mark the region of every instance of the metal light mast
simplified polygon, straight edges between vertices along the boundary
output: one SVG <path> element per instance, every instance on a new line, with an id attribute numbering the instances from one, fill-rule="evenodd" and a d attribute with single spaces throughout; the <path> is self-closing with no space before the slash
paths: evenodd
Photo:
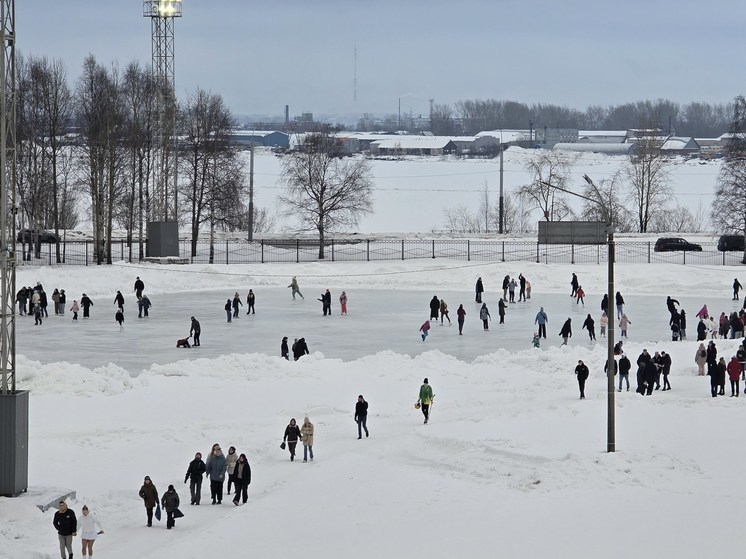
<path id="1" fill-rule="evenodd" d="M 152 73 L 156 90 L 154 102 L 156 115 L 153 136 L 154 146 L 153 179 L 153 202 L 150 209 L 150 221 L 176 221 L 177 217 L 176 198 L 175 167 L 173 163 L 172 142 L 174 136 L 175 114 L 174 65 L 174 19 L 182 16 L 182 0 L 143 0 L 144 17 L 151 18 L 152 50 Z M 173 177 L 173 186 L 169 181 Z"/>
<path id="2" fill-rule="evenodd" d="M 2 377 L 0 383 L 0 394 L 7 395 L 16 393 L 15 354 L 15 286 L 16 280 L 14 239 L 15 235 L 16 151 L 16 91 L 15 68 L 15 11 L 14 0 L 1 0 L 0 11 L 0 40 L 2 52 L 0 56 L 0 129 L 0 187 L 0 266 L 0 294 L 2 298 L 0 312 L 0 373 Z"/>

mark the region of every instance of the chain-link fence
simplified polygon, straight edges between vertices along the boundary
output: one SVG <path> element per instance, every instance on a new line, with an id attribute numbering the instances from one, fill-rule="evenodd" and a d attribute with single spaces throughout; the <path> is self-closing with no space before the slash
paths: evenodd
<path id="1" fill-rule="evenodd" d="M 324 261 L 379 261 L 446 258 L 465 261 L 561 263 L 566 264 L 608 262 L 608 249 L 606 245 L 552 245 L 526 241 L 472 240 L 340 240 L 330 239 L 324 243 Z M 255 241 L 223 241 L 212 243 L 198 240 L 193 254 L 191 241 L 180 241 L 180 259 L 192 263 L 238 264 L 280 262 L 319 262 L 319 242 L 312 239 L 264 239 Z M 654 252 L 654 242 L 620 241 L 615 242 L 616 263 L 666 263 L 700 265 L 742 265 L 744 258 L 743 252 L 720 252 L 715 243 L 702 243 L 702 251 Z M 17 246 L 18 266 L 96 265 L 96 255 L 92 241 L 69 241 L 60 243 L 60 258 L 58 262 L 55 243 L 42 244 L 39 249 Z M 112 242 L 112 261 L 137 262 L 139 251 L 136 244 L 128 245 L 126 241 Z"/>

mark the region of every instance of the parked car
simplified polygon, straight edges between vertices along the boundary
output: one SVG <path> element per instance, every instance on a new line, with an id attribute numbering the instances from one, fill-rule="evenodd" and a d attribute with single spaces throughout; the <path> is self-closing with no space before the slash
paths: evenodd
<path id="1" fill-rule="evenodd" d="M 53 232 L 45 230 L 40 231 L 27 229 L 21 229 L 17 235 L 17 242 L 22 243 L 31 244 L 38 238 L 43 243 L 58 243 L 60 239 L 58 235 Z"/>
<path id="2" fill-rule="evenodd" d="M 721 235 L 718 241 L 717 248 L 720 251 L 738 251 L 743 252 L 745 248 L 743 235 Z"/>
<path id="3" fill-rule="evenodd" d="M 664 237 L 657 240 L 654 247 L 654 251 L 658 252 L 677 251 L 702 251 L 701 245 L 689 242 L 682 238 L 676 237 Z"/>

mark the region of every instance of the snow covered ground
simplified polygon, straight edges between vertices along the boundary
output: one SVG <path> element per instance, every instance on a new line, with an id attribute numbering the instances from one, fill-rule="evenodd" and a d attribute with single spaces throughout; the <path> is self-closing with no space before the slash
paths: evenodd
<path id="1" fill-rule="evenodd" d="M 18 317 L 19 388 L 31 390 L 29 492 L 15 499 L 0 498 L 0 557 L 58 558 L 51 511 L 42 514 L 35 505 L 54 489 L 78 491 L 70 505 L 78 515 L 84 502 L 100 518 L 106 533 L 96 542 L 95 557 L 190 558 L 217 552 L 270 558 L 298 554 L 311 558 L 498 555 L 502 557 L 695 557 L 739 554 L 740 540 L 731 530 L 746 494 L 736 472 L 744 453 L 736 443 L 744 398 L 710 398 L 708 378 L 695 376 L 694 314 L 704 302 L 713 314 L 736 309 L 729 287 L 743 269 L 719 266 L 617 265 L 617 278 L 632 324 L 625 348 L 634 360 L 643 348 L 669 351 L 673 358 L 672 390 L 643 399 L 632 391 L 617 393 L 617 453 L 606 454 L 605 343 L 590 344 L 580 324 L 585 313 L 568 297 L 570 273 L 576 271 L 587 293 L 586 309 L 597 319 L 606 279 L 605 265 L 479 264 L 440 260 L 372 263 L 278 264 L 255 266 L 145 266 L 121 264 L 109 267 L 20 269 L 18 284 L 64 287 L 70 300 L 85 292 L 94 299 L 93 318 L 73 325 L 69 313 L 35 328 L 27 317 Z M 203 484 L 203 505 L 192 508 L 183 475 L 196 450 L 206 455 L 214 441 L 248 454 L 253 473 L 247 506 L 209 506 L 209 484 Z M 164 520 L 148 530 L 138 490 L 148 474 L 161 494 L 172 482 L 180 495 L 185 516 L 167 533 Z M 313 463 L 291 462 L 279 446 L 287 421 L 307 414 L 316 427 Z M 433 294 L 446 297 L 453 320 L 462 301 L 468 313 L 464 336 L 457 336 L 457 327 L 434 327 L 424 344 L 417 334 Z M 505 326 L 497 326 L 497 289 L 504 275 L 523 273 L 534 284 L 531 302 L 510 305 Z M 665 296 L 676 296 L 689 315 L 689 342 L 670 343 Z M 222 305 L 237 290 L 244 299 L 249 287 L 257 293 L 257 314 L 226 325 Z M 312 354 L 295 363 L 278 358 L 281 336 L 307 337 Z M 485 279 L 486 300 L 495 319 L 488 333 L 481 331 L 472 289 L 477 276 Z M 422 379 L 428 376 L 437 396 L 429 425 L 413 407 Z M 141 277 L 154 304 L 150 319 L 137 320 L 131 291 L 135 276 Z M 358 393 L 370 401 L 369 439 L 358 440 L 352 414 Z M 550 315 L 548 338 L 539 351 L 530 347 L 534 315 L 542 304 Z M 190 314 L 203 322 L 202 348 L 175 349 L 175 339 L 187 334 Z M 584 401 L 579 401 L 573 371 L 579 358 L 592 370 Z M 125 331 L 120 333 L 113 320 L 116 289 L 127 295 Z M 559 347 L 558 327 L 570 315 L 576 330 L 569 347 Z M 326 287 L 332 291 L 334 316 L 323 318 L 317 297 Z M 287 284 L 297 274 L 306 300 L 292 302 Z M 349 317 L 339 317 L 336 298 L 343 288 L 350 296 Z M 717 341 L 721 356 L 733 355 L 737 341 Z"/>

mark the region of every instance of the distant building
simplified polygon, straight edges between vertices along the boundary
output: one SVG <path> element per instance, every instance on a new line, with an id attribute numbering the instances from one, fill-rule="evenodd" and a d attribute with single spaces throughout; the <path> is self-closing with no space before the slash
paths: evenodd
<path id="1" fill-rule="evenodd" d="M 701 148 L 699 144 L 694 138 L 688 137 L 668 137 L 660 147 L 660 152 L 671 155 L 686 155 L 691 156 L 700 154 Z"/>
<path id="2" fill-rule="evenodd" d="M 582 152 L 599 153 L 609 155 L 631 155 L 637 153 L 637 146 L 633 143 L 556 143 L 551 150 L 555 151 Z"/>
<path id="3" fill-rule="evenodd" d="M 621 131 L 595 130 L 578 130 L 578 143 L 625 143 L 629 137 L 629 133 L 625 130 Z"/>
<path id="4" fill-rule="evenodd" d="M 374 155 L 393 155 L 397 156 L 404 155 L 436 156 L 452 154 L 456 154 L 460 151 L 458 146 L 450 137 L 440 136 L 397 136 L 389 139 L 375 141 L 370 144 L 370 152 Z"/>
<path id="5" fill-rule="evenodd" d="M 229 142 L 235 145 L 244 146 L 249 146 L 251 145 L 269 147 L 289 148 L 290 144 L 290 139 L 288 134 L 283 132 L 277 131 L 245 130 L 232 130 L 228 136 Z"/>

